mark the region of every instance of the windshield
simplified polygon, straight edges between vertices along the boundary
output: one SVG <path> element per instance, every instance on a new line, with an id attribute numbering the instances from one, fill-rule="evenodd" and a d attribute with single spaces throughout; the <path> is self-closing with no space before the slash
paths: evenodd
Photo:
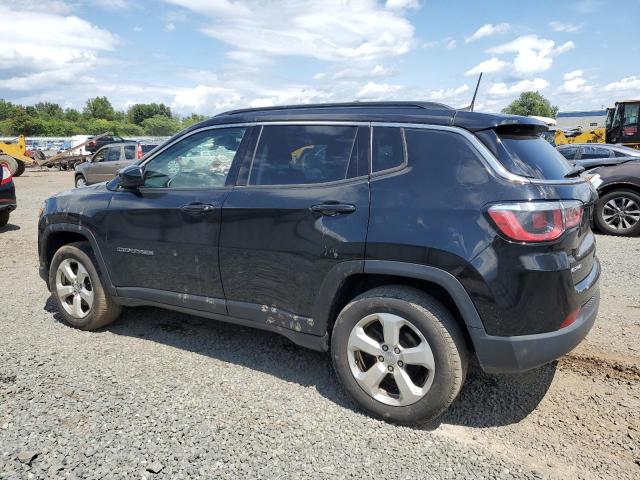
<path id="1" fill-rule="evenodd" d="M 624 121 L 623 126 L 630 126 L 638 124 L 638 113 L 640 108 L 640 104 L 625 104 L 625 110 Z"/>

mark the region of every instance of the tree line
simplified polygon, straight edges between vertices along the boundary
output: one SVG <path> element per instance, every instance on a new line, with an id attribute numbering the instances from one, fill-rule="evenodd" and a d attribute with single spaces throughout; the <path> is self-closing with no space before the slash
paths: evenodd
<path id="1" fill-rule="evenodd" d="M 123 136 L 166 136 L 171 135 L 193 124 L 205 120 L 206 116 L 194 114 L 181 118 L 173 113 L 169 107 L 161 103 L 134 104 L 125 111 L 117 111 L 105 96 L 88 99 L 82 111 L 72 108 L 63 109 L 59 104 L 50 102 L 40 102 L 33 105 L 23 106 L 0 98 L 0 136 L 16 136 L 22 134 L 26 136 L 70 136 L 78 134 L 98 135 L 107 132 Z"/>

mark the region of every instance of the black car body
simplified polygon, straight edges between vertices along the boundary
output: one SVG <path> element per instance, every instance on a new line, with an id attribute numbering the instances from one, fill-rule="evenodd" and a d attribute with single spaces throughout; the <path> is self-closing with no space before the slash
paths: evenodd
<path id="1" fill-rule="evenodd" d="M 133 141 L 123 139 L 122 137 L 115 135 L 101 135 L 103 136 L 89 137 L 87 141 L 85 148 L 88 152 L 93 153 L 102 147 L 114 143 L 128 143 Z"/>
<path id="2" fill-rule="evenodd" d="M 600 270 L 589 220 L 597 193 L 587 180 L 571 171 L 571 166 L 538 134 L 547 127 L 531 118 L 463 112 L 437 104 L 359 103 L 234 111 L 214 117 L 174 136 L 137 166 L 129 167 L 111 182 L 55 195 L 47 200 L 39 224 L 40 274 L 55 292 L 59 249 L 73 242 L 88 242 L 107 296 L 118 306 L 153 305 L 278 332 L 303 346 L 324 351 L 331 347 L 336 365 L 341 365 L 343 320 L 376 291 L 381 297 L 400 291 L 435 299 L 456 320 L 444 321 L 456 345 L 463 344 L 487 372 L 513 372 L 529 369 L 553 360 L 576 346 L 593 326 L 599 303 L 598 282 Z M 428 414 L 409 409 L 378 410 L 394 403 L 357 399 L 365 408 L 388 418 L 405 420 Z M 386 350 L 378 359 L 392 370 L 403 363 Z M 70 318 L 70 324 L 93 329 Z"/>
<path id="3" fill-rule="evenodd" d="M 0 227 L 4 226 L 8 223 L 11 212 L 17 207 L 17 203 L 14 182 L 9 167 L 7 163 L 0 162 Z"/>
<path id="4" fill-rule="evenodd" d="M 594 222 L 600 230 L 606 233 L 623 236 L 635 236 L 640 234 L 640 150 L 620 145 L 600 144 L 576 144 L 559 146 L 558 151 L 568 160 L 578 166 L 584 167 L 588 175 L 599 175 L 598 192 L 600 196 L 594 211 Z"/>

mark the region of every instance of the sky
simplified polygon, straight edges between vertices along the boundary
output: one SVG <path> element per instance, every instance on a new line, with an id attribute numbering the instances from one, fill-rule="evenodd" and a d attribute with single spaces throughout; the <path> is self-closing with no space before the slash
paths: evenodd
<path id="1" fill-rule="evenodd" d="M 538 90 L 563 111 L 599 109 L 621 99 L 640 98 L 640 45 L 638 35 L 640 0 L 613 1 L 593 0 L 538 1 L 334 0 L 315 1 L 305 0 L 0 0 L 0 16 L 3 20 L 0 41 L 0 98 L 24 104 L 49 101 L 80 109 L 90 97 L 106 95 L 119 110 L 136 103 L 163 102 L 180 115 L 195 113 L 210 115 L 227 109 L 287 104 L 377 100 L 432 100 L 458 107 L 469 105 L 480 70 L 484 73 L 476 104 L 478 111 L 499 111 L 525 90 Z"/>

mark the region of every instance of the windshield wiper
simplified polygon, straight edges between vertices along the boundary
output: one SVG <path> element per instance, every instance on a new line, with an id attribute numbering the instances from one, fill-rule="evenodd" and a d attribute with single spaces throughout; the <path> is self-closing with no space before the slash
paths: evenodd
<path id="1" fill-rule="evenodd" d="M 580 174 L 585 171 L 585 167 L 583 166 L 575 165 L 565 174 L 564 178 L 570 178 L 578 176 Z"/>

